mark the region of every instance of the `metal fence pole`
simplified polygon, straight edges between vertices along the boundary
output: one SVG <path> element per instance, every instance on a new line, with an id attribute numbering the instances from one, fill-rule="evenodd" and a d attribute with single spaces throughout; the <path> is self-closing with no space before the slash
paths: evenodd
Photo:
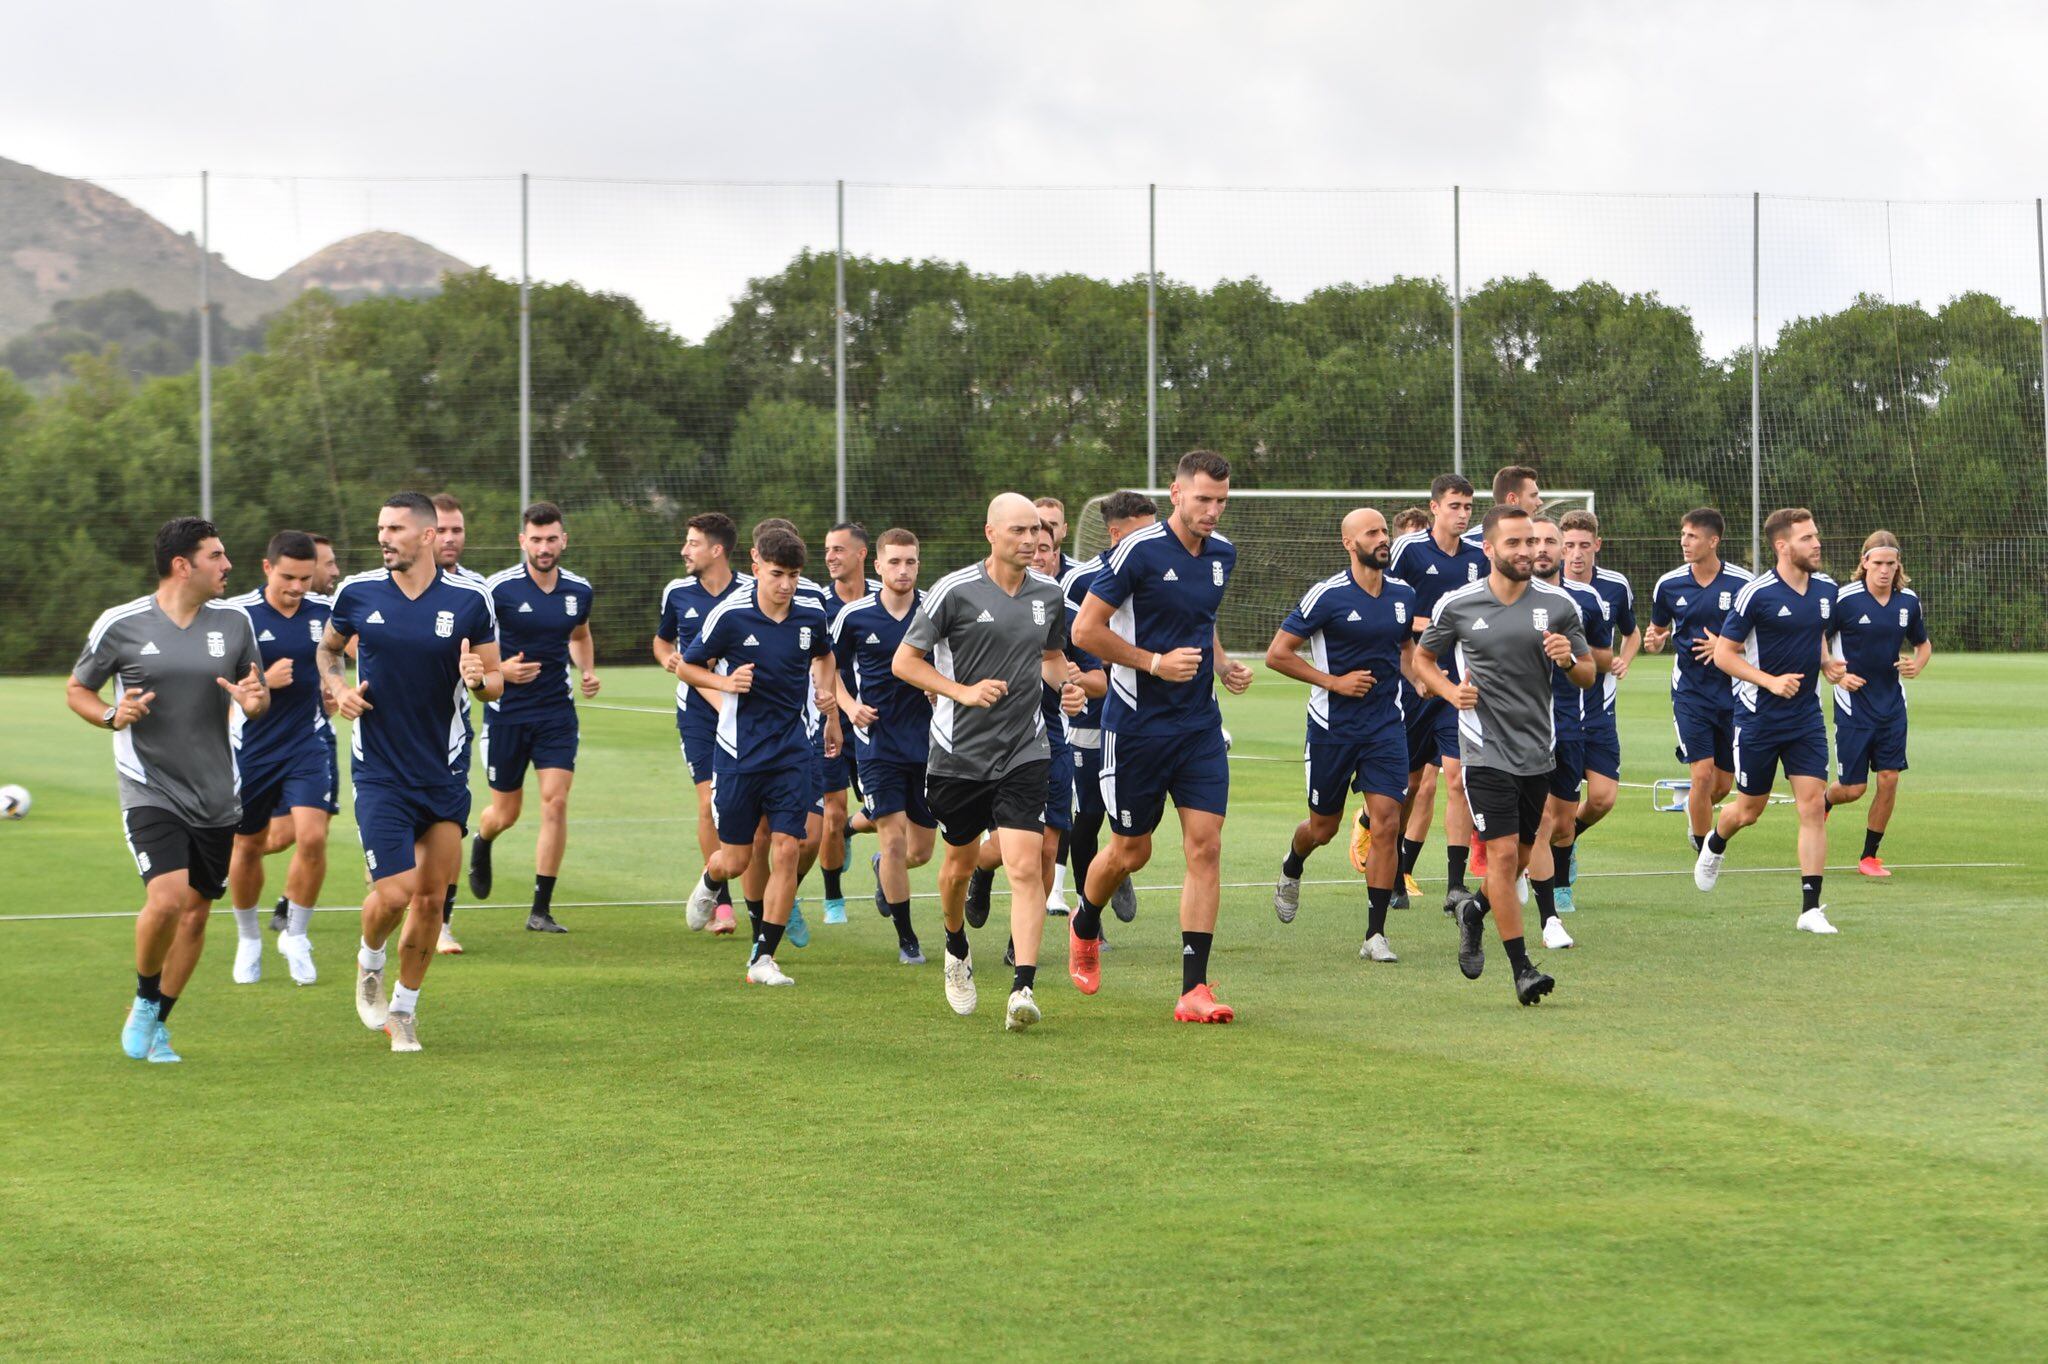
<path id="1" fill-rule="evenodd" d="M 2039 271 L 2040 293 L 2041 349 L 2043 366 L 2042 393 L 2044 420 L 2044 472 L 2048 472 L 2048 244 L 2044 244 L 2042 198 L 2036 198 L 2037 240 L 2037 267 Z"/>
<path id="2" fill-rule="evenodd" d="M 1157 399 L 1158 387 L 1157 364 L 1157 344 L 1156 183 L 1148 184 L 1148 262 L 1146 295 L 1147 383 L 1147 441 L 1146 488 L 1157 487 Z"/>
<path id="3" fill-rule="evenodd" d="M 848 519 L 847 484 L 846 330 L 847 320 L 845 269 L 845 181 L 837 180 L 836 203 L 837 229 L 835 260 L 835 453 L 836 521 L 843 522 Z"/>
<path id="4" fill-rule="evenodd" d="M 200 174 L 201 210 L 198 335 L 199 339 L 199 393 L 200 515 L 209 521 L 213 514 L 211 376 L 210 221 L 210 173 L 202 169 Z"/>
<path id="5" fill-rule="evenodd" d="M 1761 521 L 1761 444 L 1760 389 L 1761 354 L 1760 335 L 1760 192 L 1753 192 L 1752 251 L 1752 280 L 1751 487 L 1750 566 L 1753 571 L 1761 571 L 1760 525 Z"/>
<path id="6" fill-rule="evenodd" d="M 1462 475 L 1464 462 L 1462 433 L 1463 417 L 1462 296 L 1461 222 L 1461 187 L 1453 185 L 1453 323 L 1452 341 L 1453 351 L 1453 472 Z"/>
<path id="7" fill-rule="evenodd" d="M 521 264 L 519 303 L 519 467 L 520 505 L 522 509 L 531 505 L 531 324 L 529 257 L 529 175 L 523 171 L 520 178 Z"/>

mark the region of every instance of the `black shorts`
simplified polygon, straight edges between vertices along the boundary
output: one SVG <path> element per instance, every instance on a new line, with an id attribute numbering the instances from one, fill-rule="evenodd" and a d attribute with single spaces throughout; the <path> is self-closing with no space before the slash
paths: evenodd
<path id="1" fill-rule="evenodd" d="M 234 824 L 213 828 L 192 827 L 171 811 L 152 807 L 140 807 L 123 811 L 124 834 L 144 883 L 172 871 L 186 871 L 189 884 L 205 901 L 216 901 L 224 895 L 235 833 Z"/>
<path id="2" fill-rule="evenodd" d="M 1476 833 L 1484 842 L 1515 835 L 1525 847 L 1533 845 L 1536 840 L 1550 785 L 1550 774 L 1518 775 L 1492 768 L 1466 766 L 1463 774 L 1465 790 Z"/>
<path id="3" fill-rule="evenodd" d="M 1051 760 L 1041 759 L 1016 766 L 996 780 L 926 775 L 926 801 L 948 845 L 965 846 L 979 840 L 984 833 L 1000 828 L 1042 833 Z"/>

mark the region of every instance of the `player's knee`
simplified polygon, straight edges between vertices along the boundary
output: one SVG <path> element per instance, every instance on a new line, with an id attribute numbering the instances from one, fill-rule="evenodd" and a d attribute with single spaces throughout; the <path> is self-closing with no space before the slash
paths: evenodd
<path id="1" fill-rule="evenodd" d="M 1866 794 L 1867 784 L 1839 784 L 1830 798 L 1834 804 L 1845 804 L 1859 800 Z M 1887 784 L 1884 780 L 1884 774 L 1879 774 L 1879 785 L 1882 790 Z"/>
<path id="2" fill-rule="evenodd" d="M 1876 779 L 1880 792 L 1889 794 L 1898 786 L 1901 773 L 1896 770 L 1881 770 L 1876 775 Z"/>
<path id="3" fill-rule="evenodd" d="M 542 799 L 542 819 L 550 823 L 560 823 L 565 820 L 569 799 L 567 791 L 545 794 Z"/>
<path id="4" fill-rule="evenodd" d="M 1331 815 L 1311 814 L 1306 822 L 1306 833 L 1315 847 L 1322 847 L 1331 841 L 1337 834 L 1340 823 L 1340 815 Z"/>

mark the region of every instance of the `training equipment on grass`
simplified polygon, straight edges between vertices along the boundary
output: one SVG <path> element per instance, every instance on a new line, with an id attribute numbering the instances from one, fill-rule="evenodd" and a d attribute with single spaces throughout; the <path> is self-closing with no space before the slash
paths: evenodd
<path id="1" fill-rule="evenodd" d="M 32 804 L 32 797 L 27 788 L 18 784 L 8 784 L 0 787 L 0 818 L 11 819 L 22 819 L 29 811 Z"/>

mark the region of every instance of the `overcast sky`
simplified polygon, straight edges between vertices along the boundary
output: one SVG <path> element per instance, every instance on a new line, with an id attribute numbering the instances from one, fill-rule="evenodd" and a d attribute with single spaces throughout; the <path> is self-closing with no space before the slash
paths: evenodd
<path id="1" fill-rule="evenodd" d="M 1937 257 L 1998 257 L 1984 286 L 2025 295 L 2032 276 L 2032 198 L 2048 191 L 2042 78 L 2048 19 L 2027 5 L 1847 3 L 1077 3 L 557 3 L 107 3 L 85 24 L 72 6 L 21 6 L 10 13 L 8 80 L 0 86 L 0 154 L 56 172 L 98 178 L 183 229 L 197 224 L 186 186 L 120 178 L 139 172 L 337 176 L 538 175 L 704 180 L 1143 186 L 1489 187 L 1533 190 L 2025 201 L 1991 216 L 1924 209 L 1906 268 L 1877 208 L 1813 224 L 1816 239 L 1848 237 L 1857 287 L 1947 289 Z M 537 273 L 662 294 L 654 275 L 679 266 L 642 257 L 685 232 L 735 269 L 753 269 L 789 244 L 830 245 L 830 206 L 814 191 L 590 191 L 537 206 Z M 1711 333 L 1730 329 L 1715 313 L 1732 305 L 1747 330 L 1746 277 L 1719 259 L 1747 252 L 1748 201 L 1596 206 L 1467 201 L 1468 233 L 1496 232 L 1498 260 L 1467 260 L 1468 279 L 1521 267 L 1572 272 L 1558 252 L 1596 250 L 1635 286 L 1690 291 Z M 955 249 L 983 268 L 1143 270 L 1142 198 L 1108 193 L 1056 199 L 873 192 L 850 207 L 850 247 L 896 255 Z M 267 275 L 343 230 L 376 225 L 412 231 L 471 260 L 516 269 L 516 228 L 502 185 L 293 185 L 225 181 L 215 197 L 215 243 L 238 268 Z M 1319 242 L 1354 240 L 1350 207 L 1280 198 L 1186 196 L 1162 204 L 1161 269 L 1187 279 L 1254 268 L 1267 278 L 1327 274 Z M 1394 196 L 1359 209 L 1374 241 L 1352 273 L 1448 273 L 1447 207 Z M 1831 298 L 1813 242 L 1791 249 L 1800 209 L 1786 209 L 1780 260 Z M 1195 241 L 1194 210 L 1235 222 L 1243 242 Z M 677 284 L 667 314 L 693 333 L 704 307 Z"/>

